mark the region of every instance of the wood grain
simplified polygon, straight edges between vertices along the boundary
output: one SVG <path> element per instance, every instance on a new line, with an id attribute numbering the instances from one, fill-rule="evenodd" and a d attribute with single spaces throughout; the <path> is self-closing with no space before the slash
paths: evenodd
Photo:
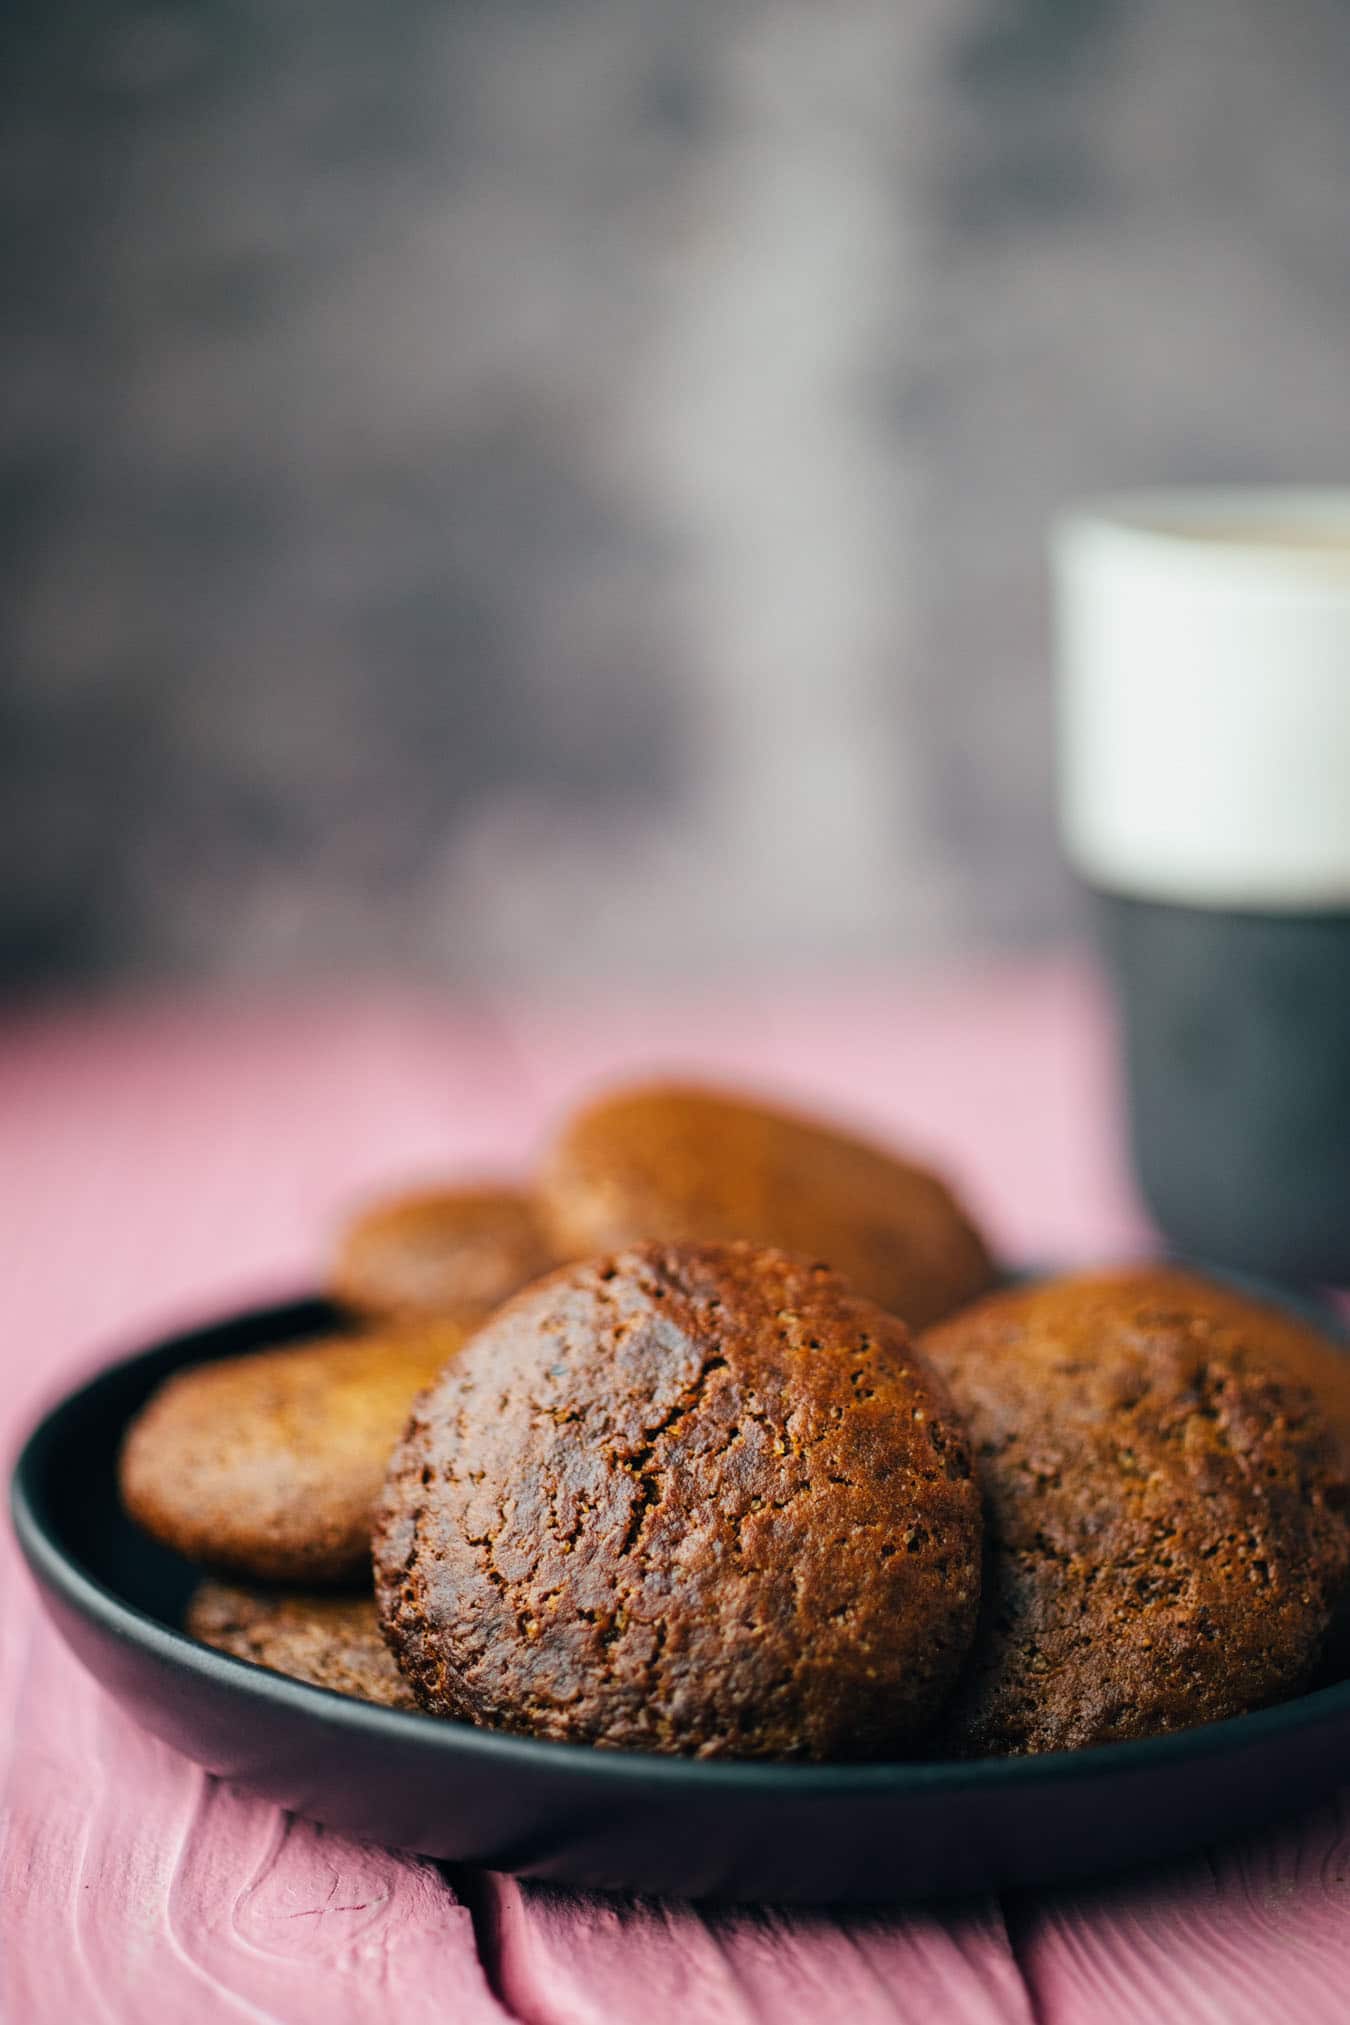
<path id="1" fill-rule="evenodd" d="M 6 1785 L 5 1919 L 8 1932 L 0 1983 L 6 2019 L 278 2019 L 344 2025 L 384 2014 L 423 2025 L 451 2016 L 470 2025 L 499 2025 L 503 2016 L 478 1961 L 470 1916 L 432 1865 L 336 1837 L 212 1780 L 139 1730 L 82 1677 L 45 1627 L 33 1640 L 14 1720 L 23 1740 Z"/>
<path id="2" fill-rule="evenodd" d="M 651 2020 L 693 2019 L 721 2025 L 811 2025 L 835 2017 L 859 2025 L 926 2025 L 937 2018 L 958 2025 L 1028 2025 L 1033 2014 L 995 1904 L 949 1916 L 845 1919 L 738 1909 L 705 1914 L 687 1906 L 637 1900 L 608 1900 L 534 1887 L 498 1876 L 491 1881 L 500 1991 L 517 2016 L 535 2025 L 648 2025 Z"/>
<path id="3" fill-rule="evenodd" d="M 1326 2020 L 1345 2017 L 1350 1979 L 1350 1816 L 1343 1793 L 1307 1817 L 1271 1833 L 1235 1841 L 1202 1858 L 1095 1892 L 1051 1894 L 1009 1912 L 1040 2018 L 1051 2024 L 1103 2017 L 1129 2025 L 1181 2018 L 1199 2025 L 1267 2025 L 1276 2020 Z"/>
<path id="4" fill-rule="evenodd" d="M 461 1881 L 414 1857 L 359 1846 L 223 1786 L 136 1729 L 77 1667 L 44 1624 L 8 1539 L 0 1545 L 0 2004 L 5 2025 L 162 2019 L 478 2025 L 513 2017 L 532 2025 L 807 2025 L 807 2021 L 1206 2021 L 1340 2018 L 1350 1974 L 1350 1843 L 1339 1803 L 1301 1826 L 1127 1887 L 871 1920 L 810 1918 L 597 1899 L 494 1879 Z M 578 1090 L 624 1067 L 686 1067 L 812 1094 L 931 1151 L 959 1172 L 1007 1245 L 1036 1256 L 1084 1256 L 1130 1243 L 1139 1230 L 1105 1121 L 1110 1086 L 1101 1007 L 1089 981 L 1063 967 L 902 994 L 875 980 L 829 996 L 763 994 L 718 1004 L 447 1007 L 413 992 L 375 992 L 340 1003 L 220 1008 L 184 1003 L 16 1022 L 0 1032 L 0 1429 L 10 1452 L 36 1410 L 81 1371 L 152 1330 L 312 1283 L 332 1221 L 353 1200 L 388 1183 L 460 1168 L 484 1172 L 521 1165 L 549 1116 Z"/>

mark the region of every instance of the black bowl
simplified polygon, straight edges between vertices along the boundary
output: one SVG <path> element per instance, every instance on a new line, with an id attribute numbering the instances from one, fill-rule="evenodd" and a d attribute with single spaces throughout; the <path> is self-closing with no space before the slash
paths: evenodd
<path id="1" fill-rule="evenodd" d="M 212 1771 L 344 1832 L 440 1857 L 573 1885 L 703 1897 L 818 1903 L 865 1903 L 1070 1879 L 1172 1854 L 1317 1799 L 1350 1768 L 1350 1683 L 1341 1682 L 1269 1710 L 1163 1738 L 1068 1754 L 975 1762 L 808 1766 L 698 1761 L 546 1743 L 371 1706 L 278 1675 L 199 1645 L 178 1628 L 196 1571 L 140 1534 L 122 1514 L 114 1481 L 117 1450 L 126 1423 L 164 1376 L 181 1367 L 320 1333 L 334 1326 L 335 1311 L 319 1300 L 253 1312 L 174 1339 L 106 1370 L 55 1408 L 33 1433 L 14 1472 L 13 1507 L 17 1535 L 53 1621 L 79 1659 L 143 1726 Z"/>

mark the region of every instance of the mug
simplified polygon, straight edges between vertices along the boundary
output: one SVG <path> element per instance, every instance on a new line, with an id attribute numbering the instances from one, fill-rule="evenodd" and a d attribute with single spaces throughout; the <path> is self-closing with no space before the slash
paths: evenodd
<path id="1" fill-rule="evenodd" d="M 1132 1155 L 1143 1194 L 1164 1235 L 1181 1251 L 1220 1265 L 1300 1281 L 1350 1284 L 1350 492 L 1219 491 L 1135 495 L 1084 506 L 1064 517 L 1053 538 L 1057 641 L 1060 828 L 1068 858 L 1092 889 L 1120 1016 Z"/>

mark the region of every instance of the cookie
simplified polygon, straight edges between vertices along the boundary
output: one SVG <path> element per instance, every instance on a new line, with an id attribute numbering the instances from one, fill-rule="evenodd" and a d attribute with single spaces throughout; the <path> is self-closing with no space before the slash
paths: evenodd
<path id="1" fill-rule="evenodd" d="M 547 1156 L 539 1182 L 541 1210 L 559 1257 L 580 1257 L 647 1240 L 710 1242 L 744 1239 L 826 1261 L 855 1287 L 918 1329 L 980 1294 L 992 1281 L 993 1269 L 983 1240 L 946 1185 L 930 1172 L 818 1123 L 707 1090 L 669 1084 L 619 1090 L 572 1116 Z"/>
<path id="2" fill-rule="evenodd" d="M 184 1628 L 204 1644 L 266 1668 L 333 1691 L 394 1708 L 415 1709 L 417 1704 L 382 1638 L 373 1596 L 340 1596 L 251 1590 L 207 1580 L 200 1584 L 189 1601 Z"/>
<path id="3" fill-rule="evenodd" d="M 1272 1341 L 1270 1312 L 1235 1298 L 1194 1304 L 1173 1275 L 1071 1277 L 994 1295 L 924 1335 L 921 1347 L 945 1379 L 972 1436 L 985 1499 L 986 1555 L 981 1623 L 972 1665 L 944 1729 L 944 1747 L 957 1754 L 1024 1753 L 1084 1746 L 1172 1731 L 1244 1712 L 1297 1691 L 1316 1664 L 1345 1580 L 1350 1543 L 1341 1460 L 1322 1413 Z"/>
<path id="4" fill-rule="evenodd" d="M 544 1236 L 533 1202 L 524 1193 L 505 1188 L 468 1187 L 426 1190 L 375 1203 L 353 1221 L 342 1236 L 332 1274 L 334 1297 L 358 1312 L 377 1318 L 446 1315 L 472 1324 L 482 1319 L 505 1299 L 558 1263 Z"/>
<path id="5" fill-rule="evenodd" d="M 423 1708 L 541 1737 L 703 1756 L 864 1759 L 904 1751 L 944 1704 L 970 1643 L 979 1594 L 979 1503 L 966 1442 L 942 1389 L 914 1353 L 902 1324 L 822 1267 L 750 1245 L 649 1245 L 559 1270 L 503 1307 L 422 1399 L 392 1461 L 373 1541 L 377 1596 L 386 1635 Z"/>
<path id="6" fill-rule="evenodd" d="M 1350 1348 L 1288 1311 L 1193 1272 L 1162 1266 L 1133 1266 L 1092 1274 L 1090 1284 L 1104 1295 L 1109 1293 L 1151 1317 L 1169 1313 L 1186 1314 L 1197 1328 L 1208 1322 L 1223 1332 L 1227 1350 L 1306 1386 L 1315 1396 L 1340 1451 L 1343 1469 L 1350 1478 Z"/>
<path id="7" fill-rule="evenodd" d="M 128 1430 L 120 1460 L 120 1487 L 127 1510 L 149 1533 L 180 1553 L 215 1569 L 268 1581 L 323 1585 L 358 1579 L 368 1567 L 370 1515 L 391 1450 L 406 1421 L 413 1398 L 464 1340 L 462 1332 L 449 1323 L 413 1331 L 330 1338 L 191 1367 L 170 1377 L 152 1396 Z"/>

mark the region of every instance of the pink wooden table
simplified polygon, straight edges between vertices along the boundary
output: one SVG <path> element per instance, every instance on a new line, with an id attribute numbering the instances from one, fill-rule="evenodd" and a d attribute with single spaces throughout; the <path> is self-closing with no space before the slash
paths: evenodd
<path id="1" fill-rule="evenodd" d="M 3 1791 L 0 2004 L 5 2025 L 74 2021 L 463 2021 L 522 2019 L 533 2025 L 745 2025 L 745 2021 L 1252 2021 L 1344 2018 L 1350 2010 L 1350 1834 L 1342 1795 L 1293 1827 L 1112 1889 L 1005 1898 L 936 1913 L 841 1921 L 594 1900 L 492 1878 L 451 1877 L 417 1858 L 353 1844 L 219 1784 L 134 1728 L 84 1676 L 47 1629 L 6 1537 L 0 1574 L 0 1787 Z M 1140 1237 L 1115 1145 L 1105 1023 L 1089 979 L 1067 965 L 908 990 L 874 979 L 814 997 L 537 1008 L 370 991 L 336 1002 L 237 1007 L 161 1005 L 12 1022 L 0 1031 L 0 1209 L 6 1450 L 44 1402 L 92 1365 L 156 1330 L 306 1285 L 337 1213 L 356 1195 L 414 1174 L 521 1163 L 549 1115 L 578 1088 L 625 1065 L 680 1065 L 739 1075 L 818 1099 L 935 1152 L 960 1174 L 1010 1257 L 1084 1259 Z"/>

